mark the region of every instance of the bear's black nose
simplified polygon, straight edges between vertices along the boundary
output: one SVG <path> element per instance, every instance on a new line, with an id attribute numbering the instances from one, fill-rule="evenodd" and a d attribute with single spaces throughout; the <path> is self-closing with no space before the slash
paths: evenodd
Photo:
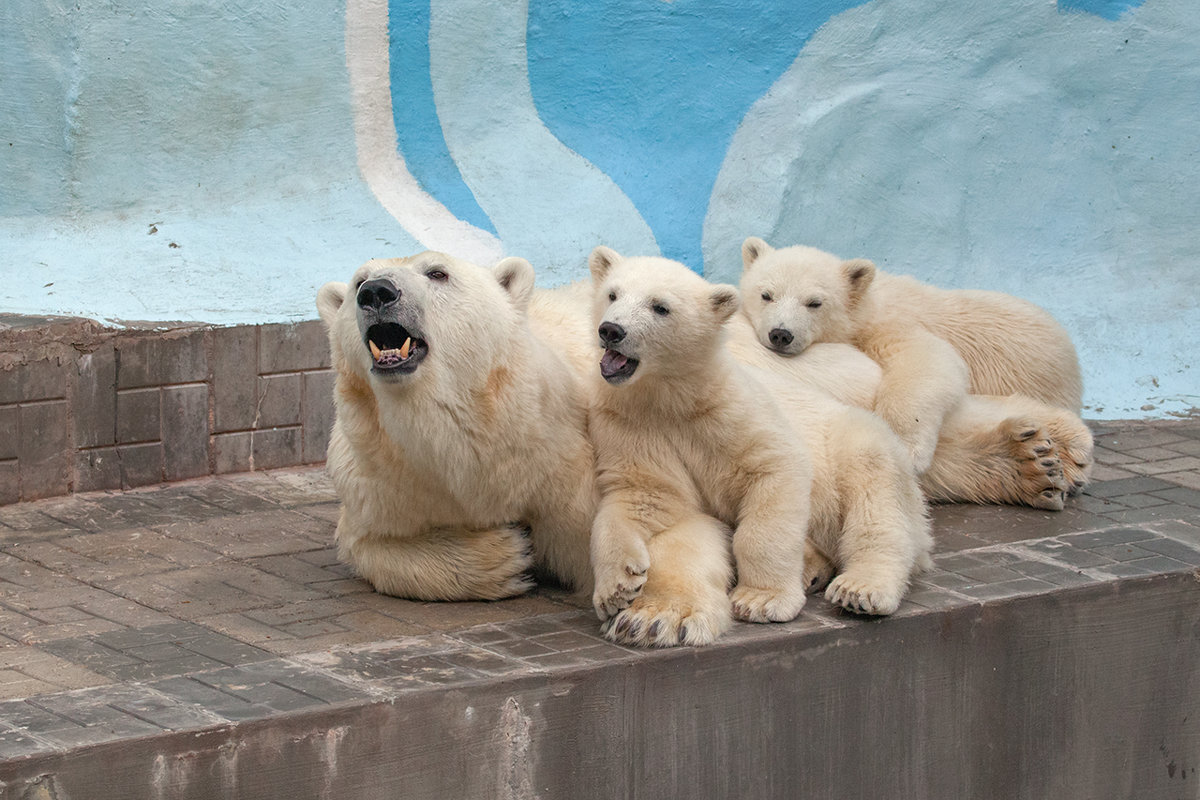
<path id="1" fill-rule="evenodd" d="M 399 288 L 389 279 L 381 278 L 367 281 L 360 285 L 357 295 L 357 303 L 359 307 L 377 311 L 397 301 L 401 295 Z"/>
<path id="2" fill-rule="evenodd" d="M 774 328 L 769 333 L 769 339 L 773 347 L 780 348 L 788 346 L 793 340 L 793 334 L 788 330 L 781 328 Z"/>
<path id="3" fill-rule="evenodd" d="M 625 329 L 620 325 L 610 322 L 603 322 L 599 327 L 598 332 L 602 343 L 609 346 L 614 345 L 622 341 L 626 335 Z"/>

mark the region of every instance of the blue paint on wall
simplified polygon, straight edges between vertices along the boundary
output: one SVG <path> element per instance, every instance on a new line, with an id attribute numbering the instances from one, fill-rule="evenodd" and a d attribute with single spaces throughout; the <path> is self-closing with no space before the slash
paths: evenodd
<path id="1" fill-rule="evenodd" d="M 1118 19 L 1121 15 L 1134 8 L 1141 6 L 1145 0 L 1058 0 L 1057 7 L 1060 11 L 1081 11 L 1094 14 L 1110 21 Z"/>
<path id="2" fill-rule="evenodd" d="M 554 136 L 609 175 L 631 199 L 653 231 L 664 255 L 700 269 L 703 222 L 712 188 L 732 135 L 748 109 L 792 62 L 810 36 L 831 17 L 866 0 L 822 0 L 799 3 L 706 3 L 693 0 L 666 2 L 627 0 L 581 3 L 571 0 L 544 0 L 530 5 L 527 42 L 531 90 L 540 115 Z"/>
<path id="3" fill-rule="evenodd" d="M 417 0 L 389 0 L 389 65 L 393 99 L 392 105 L 399 150 L 409 171 L 425 190 L 449 209 L 456 217 L 494 234 L 495 229 L 464 180 L 447 147 L 438 118 L 430 76 L 429 33 L 430 2 Z"/>

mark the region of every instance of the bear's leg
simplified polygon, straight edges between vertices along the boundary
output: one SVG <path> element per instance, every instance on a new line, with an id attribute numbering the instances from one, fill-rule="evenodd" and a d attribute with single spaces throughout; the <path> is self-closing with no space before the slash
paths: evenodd
<path id="1" fill-rule="evenodd" d="M 733 624 L 727 592 L 732 578 L 728 541 L 728 527 L 708 515 L 695 514 L 655 535 L 648 543 L 651 564 L 641 594 L 602 626 L 603 636 L 617 643 L 650 646 L 702 645 L 710 643 Z"/>
<path id="2" fill-rule="evenodd" d="M 730 595 L 733 613 L 737 619 L 753 622 L 785 622 L 795 618 L 804 606 L 806 598 L 805 568 L 804 564 L 810 509 L 811 480 L 808 474 L 781 473 L 772 475 L 764 475 L 753 481 L 742 500 L 740 519 L 732 538 L 732 549 L 737 575 L 737 583 Z"/>
<path id="3" fill-rule="evenodd" d="M 856 410 L 848 410 L 831 427 L 828 453 L 832 458 L 841 516 L 841 530 L 837 542 L 841 572 L 830 583 L 825 592 L 827 600 L 858 613 L 885 615 L 896 611 L 914 571 L 931 567 L 930 553 L 932 546 L 929 522 L 916 480 L 906 461 L 902 448 L 879 421 Z"/>
<path id="4" fill-rule="evenodd" d="M 969 388 L 969 372 L 964 361 L 949 342 L 922 330 L 906 333 L 903 338 L 893 338 L 884 330 L 871 335 L 864 342 L 864 351 L 881 364 L 883 375 L 876 397 L 874 411 L 884 419 L 908 449 L 913 468 L 918 475 L 928 469 L 933 459 L 944 418 L 965 398 Z"/>
<path id="5" fill-rule="evenodd" d="M 655 536 L 645 525 L 637 524 L 626 515 L 622 502 L 610 495 L 601 501 L 592 528 L 590 549 L 594 579 L 593 606 L 600 620 L 607 620 L 629 605 L 641 592 L 647 580 L 647 572 L 652 564 L 648 544 Z"/>
<path id="6" fill-rule="evenodd" d="M 343 526 L 339 522 L 339 553 L 380 593 L 404 598 L 430 601 L 493 600 L 522 594 L 534 586 L 529 574 L 532 562 L 527 528 L 516 524 L 490 530 L 436 529 L 405 537 L 364 536 L 347 543 L 340 534 Z"/>
<path id="7" fill-rule="evenodd" d="M 921 478 L 922 489 L 931 501 L 1017 504 L 1050 510 L 1062 510 L 1065 495 L 1077 493 L 1087 482 L 1092 462 L 1093 439 L 1087 425 L 1073 413 L 1020 396 L 996 397 L 971 395 L 946 420 L 932 466 Z"/>

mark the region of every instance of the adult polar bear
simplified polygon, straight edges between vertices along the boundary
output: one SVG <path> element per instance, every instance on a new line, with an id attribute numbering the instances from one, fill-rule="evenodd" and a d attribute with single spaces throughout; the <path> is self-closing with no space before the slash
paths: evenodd
<path id="1" fill-rule="evenodd" d="M 911 457 L 930 498 L 1023 503 L 1049 509 L 1062 509 L 1063 496 L 1085 486 L 1092 453 L 1092 436 L 1080 418 L 1082 387 L 1076 351 L 1067 333 L 1046 311 L 1022 299 L 997 292 L 939 289 L 909 277 L 886 274 L 866 259 L 844 260 L 816 248 L 797 246 L 775 249 L 758 237 L 748 237 L 742 245 L 744 310 L 760 345 L 785 357 L 801 353 L 814 343 L 842 342 L 859 347 L 883 368 L 873 408 L 909 446 Z M 1055 480 L 1038 491 L 1027 479 L 1030 469 Z"/>

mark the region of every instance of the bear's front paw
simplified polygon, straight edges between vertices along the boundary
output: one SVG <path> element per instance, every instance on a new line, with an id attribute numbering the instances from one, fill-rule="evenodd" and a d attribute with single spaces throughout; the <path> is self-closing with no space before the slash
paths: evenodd
<path id="1" fill-rule="evenodd" d="M 711 643 L 731 625 L 728 602 L 722 595 L 721 602 L 709 605 L 667 600 L 657 601 L 643 596 L 634 600 L 629 607 L 619 612 L 602 625 L 601 630 L 604 637 L 619 644 L 656 647 L 670 647 L 683 645 L 696 646 Z"/>
<path id="2" fill-rule="evenodd" d="M 902 598 L 902 587 L 883 584 L 877 581 L 863 579 L 848 573 L 844 573 L 834 579 L 826 589 L 825 596 L 827 600 L 857 614 L 887 615 L 896 611 Z"/>
<path id="3" fill-rule="evenodd" d="M 732 590 L 730 597 L 733 616 L 739 620 L 758 623 L 773 622 L 786 622 L 795 618 L 804 606 L 806 599 L 803 584 L 787 588 L 766 588 L 738 585 Z"/>
<path id="4" fill-rule="evenodd" d="M 639 540 L 640 552 L 636 549 L 613 562 L 595 565 L 595 590 L 593 596 L 593 605 L 598 616 L 602 621 L 610 618 L 618 612 L 628 607 L 640 594 L 647 579 L 647 572 L 650 566 L 649 554 L 645 546 Z"/>

